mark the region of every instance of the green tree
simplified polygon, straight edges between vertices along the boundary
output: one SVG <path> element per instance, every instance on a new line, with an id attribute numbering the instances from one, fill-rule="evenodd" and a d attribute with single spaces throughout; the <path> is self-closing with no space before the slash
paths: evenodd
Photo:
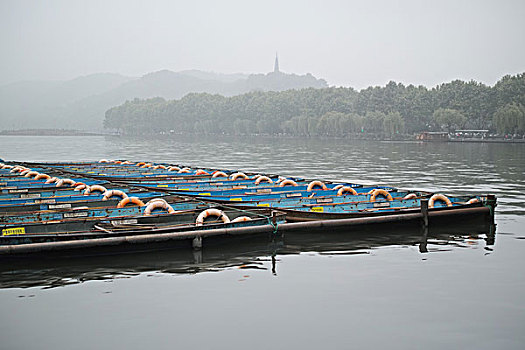
<path id="1" fill-rule="evenodd" d="M 525 108 L 521 104 L 513 103 L 509 103 L 504 106 L 499 108 L 494 114 L 493 119 L 495 125 L 499 133 L 505 134 L 509 133 L 514 134 L 521 134 L 525 133 Z"/>
<path id="2" fill-rule="evenodd" d="M 394 135 L 394 134 L 398 134 L 403 132 L 405 127 L 404 119 L 403 118 L 399 112 L 390 112 L 384 117 L 383 122 L 383 129 L 385 134 Z"/>
<path id="3" fill-rule="evenodd" d="M 478 128 L 490 128 L 518 132 L 524 129 L 519 118 L 510 116 L 525 105 L 525 73 L 514 76 L 504 76 L 493 88 L 473 81 L 467 82 L 457 80 L 428 89 L 423 86 L 405 85 L 391 81 L 384 87 L 375 86 L 359 91 L 349 88 L 308 89 L 264 92 L 257 91 L 230 97 L 201 93 L 189 94 L 178 100 L 167 101 L 161 98 L 132 100 L 108 110 L 105 115 L 104 126 L 111 129 L 117 129 L 127 134 L 147 134 L 172 131 L 179 133 L 190 132 L 220 134 L 244 134 L 249 133 L 278 134 L 284 132 L 288 134 L 305 136 L 320 135 L 348 137 L 355 133 L 385 134 L 390 135 L 403 132 L 414 133 L 429 129 Z M 502 108 L 514 102 L 517 107 Z"/>
<path id="4" fill-rule="evenodd" d="M 364 118 L 364 126 L 363 124 L 364 130 L 368 133 L 382 133 L 383 131 L 383 123 L 385 118 L 385 114 L 383 112 L 373 111 L 369 111 L 371 112 L 367 112 Z"/>
<path id="5" fill-rule="evenodd" d="M 455 129 L 462 128 L 468 119 L 460 112 L 458 110 L 445 108 L 440 108 L 433 112 L 433 119 L 437 125 L 445 128 L 449 132 Z"/>

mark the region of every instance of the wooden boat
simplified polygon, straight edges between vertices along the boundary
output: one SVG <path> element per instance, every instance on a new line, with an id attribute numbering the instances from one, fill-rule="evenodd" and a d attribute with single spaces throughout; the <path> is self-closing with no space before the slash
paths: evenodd
<path id="1" fill-rule="evenodd" d="M 458 228 L 465 224 L 471 229 L 493 225 L 493 217 L 489 208 L 484 206 L 480 207 L 458 209 L 452 208 L 446 211 L 413 213 L 384 216 L 357 218 L 348 218 L 336 220 L 319 220 L 308 222 L 277 223 L 275 213 L 268 219 L 268 223 L 249 227 L 225 227 L 202 230 L 187 230 L 173 231 L 171 227 L 159 228 L 149 228 L 145 230 L 128 229 L 119 236 L 50 242 L 0 246 L 0 259 L 34 258 L 38 259 L 54 257 L 108 254 L 125 251 L 171 249 L 175 247 L 183 247 L 187 249 L 196 249 L 208 244 L 213 244 L 229 242 L 233 239 L 251 239 L 255 237 L 265 237 L 270 241 L 283 234 L 287 236 L 295 234 L 303 235 L 313 233 L 351 235 L 355 232 L 389 232 L 393 230 L 401 230 L 405 232 L 417 229 L 440 228 Z"/>
<path id="2" fill-rule="evenodd" d="M 233 229 L 243 227 L 254 227 L 261 225 L 284 223 L 285 216 L 281 213 L 273 212 L 267 209 L 258 209 L 247 211 L 232 208 L 224 209 L 197 202 L 186 202 L 172 205 L 176 210 L 170 213 L 160 212 L 154 212 L 148 215 L 143 214 L 142 209 L 137 207 L 99 210 L 95 209 L 47 214 L 40 214 L 39 220 L 32 221 L 38 216 L 25 215 L 8 217 L 9 223 L 4 222 L 0 223 L 0 245 L 16 245 L 91 239 L 154 233 L 190 232 L 217 229 Z M 211 212 L 207 221 L 205 212 Z M 96 216 L 101 212 L 107 215 Z"/>
<path id="3" fill-rule="evenodd" d="M 321 220 L 333 220 L 354 218 L 388 216 L 402 214 L 420 213 L 423 200 L 428 202 L 428 198 L 414 200 L 397 202 L 382 202 L 370 203 L 363 205 L 348 205 L 342 204 L 307 206 L 284 208 L 279 209 L 287 214 L 287 221 L 292 222 L 312 221 Z M 479 196 L 473 197 L 470 196 L 466 197 L 448 197 L 451 201 L 453 205 L 448 206 L 442 203 L 438 203 L 434 206 L 428 209 L 429 214 L 441 212 L 444 216 L 448 213 L 455 213 L 464 209 L 475 208 L 487 208 L 489 213 L 493 213 L 496 203 L 495 197 L 491 196 Z M 356 206 L 360 209 L 353 210 Z M 474 198 L 476 200 L 469 203 Z M 468 213 L 467 209 L 464 213 Z"/>

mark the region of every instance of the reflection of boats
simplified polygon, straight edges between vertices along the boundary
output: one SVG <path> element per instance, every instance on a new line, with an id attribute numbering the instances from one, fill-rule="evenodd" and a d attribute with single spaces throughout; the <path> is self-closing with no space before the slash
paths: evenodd
<path id="1" fill-rule="evenodd" d="M 428 231 L 423 229 L 405 230 L 407 229 L 372 231 L 365 229 L 358 229 L 351 232 L 346 231 L 313 233 L 309 231 L 291 232 L 283 236 L 274 236 L 272 240 L 267 236 L 252 237 L 248 240 L 244 236 L 232 237 L 227 245 L 207 244 L 203 249 L 198 251 L 189 249 L 136 252 L 132 254 L 106 255 L 99 256 L 95 259 L 83 257 L 77 257 L 69 259 L 15 260 L 6 265 L 0 265 L 0 288 L 20 288 L 37 287 L 50 288 L 96 280 L 107 280 L 130 277 L 143 273 L 191 274 L 235 268 L 247 270 L 268 270 L 268 273 L 279 273 L 280 256 L 299 254 L 303 252 L 314 252 L 331 255 L 344 255 L 367 254 L 370 250 L 386 246 L 404 245 L 417 246 L 422 253 L 451 248 L 458 245 L 468 247 L 467 241 L 486 239 L 486 246 L 494 245 L 494 225 L 474 229 L 463 225 L 453 229 L 440 228 Z"/>

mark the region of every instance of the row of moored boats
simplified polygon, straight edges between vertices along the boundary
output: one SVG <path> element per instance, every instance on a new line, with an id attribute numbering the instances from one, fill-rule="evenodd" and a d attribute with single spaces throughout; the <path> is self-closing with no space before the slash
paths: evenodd
<path id="1" fill-rule="evenodd" d="M 0 163 L 0 246 L 9 247 L 33 244 L 79 241 L 104 238 L 158 234 L 192 234 L 196 237 L 214 233 L 256 232 L 258 227 L 272 227 L 277 233 L 279 226 L 290 222 L 380 217 L 420 212 L 423 201 L 429 212 L 445 212 L 449 210 L 496 205 L 486 196 L 456 196 L 420 191 L 409 191 L 387 186 L 374 186 L 351 183 L 324 181 L 219 169 L 189 167 L 163 163 L 100 160 L 96 162 L 45 163 Z"/>

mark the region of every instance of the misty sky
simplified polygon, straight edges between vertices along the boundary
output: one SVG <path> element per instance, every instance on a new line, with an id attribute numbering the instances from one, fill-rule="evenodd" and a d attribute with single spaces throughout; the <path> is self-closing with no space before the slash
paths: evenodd
<path id="1" fill-rule="evenodd" d="M 272 71 L 275 52 L 279 52 L 281 71 L 300 74 L 309 72 L 319 78 L 324 78 L 332 85 L 352 86 L 359 89 L 372 85 L 383 85 L 391 80 L 411 84 L 431 86 L 454 79 L 475 80 L 492 84 L 505 74 L 525 72 L 525 0 L 509 1 L 362 1 L 306 1 L 302 0 L 280 1 L 219 0 L 215 1 L 72 1 L 10 1 L 0 0 L 0 21 L 1 53 L 0 84 L 23 80 L 47 79 L 62 80 L 99 72 L 115 72 L 125 75 L 138 76 L 163 69 L 175 71 L 194 69 L 227 73 L 259 73 Z"/>

